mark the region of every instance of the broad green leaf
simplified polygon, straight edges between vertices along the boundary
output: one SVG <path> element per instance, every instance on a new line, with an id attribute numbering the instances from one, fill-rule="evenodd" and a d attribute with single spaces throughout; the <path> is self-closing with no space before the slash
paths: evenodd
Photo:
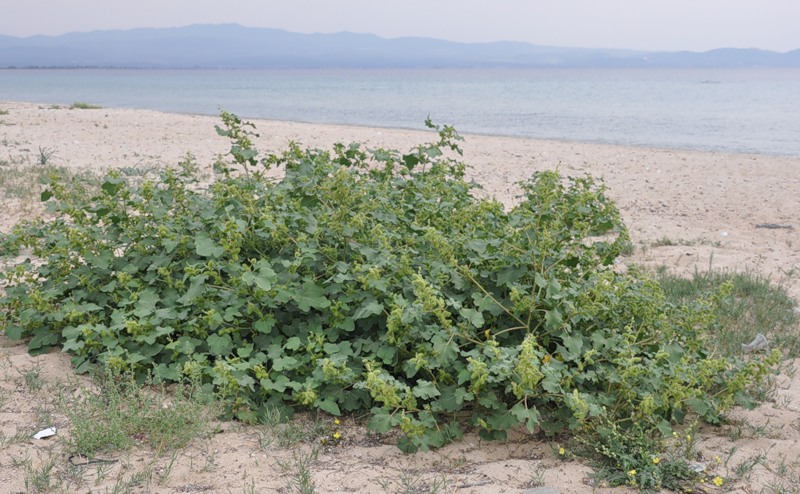
<path id="1" fill-rule="evenodd" d="M 168 364 L 161 363 L 156 366 L 153 372 L 153 374 L 156 380 L 178 382 L 183 378 L 178 365 L 174 364 Z"/>
<path id="2" fill-rule="evenodd" d="M 5 334 L 10 340 L 17 341 L 23 339 L 24 330 L 21 326 L 15 325 L 10 325 L 5 328 Z"/>
<path id="3" fill-rule="evenodd" d="M 431 399 L 440 396 L 440 392 L 437 388 L 435 384 L 429 381 L 420 379 L 417 383 L 412 389 L 412 394 L 417 397 L 423 399 Z"/>
<path id="4" fill-rule="evenodd" d="M 215 355 L 226 355 L 231 353 L 233 349 L 233 343 L 230 335 L 226 334 L 223 335 L 211 334 L 207 339 L 210 352 Z"/>
<path id="5" fill-rule="evenodd" d="M 146 334 L 139 337 L 138 340 L 148 344 L 154 344 L 158 338 L 172 333 L 176 330 L 172 327 L 168 326 L 158 326 Z"/>
<path id="6" fill-rule="evenodd" d="M 436 361 L 440 366 L 447 367 L 455 360 L 458 354 L 458 345 L 453 337 L 447 338 L 440 334 L 436 334 L 430 339 L 433 346 L 433 350 L 436 355 Z"/>
<path id="7" fill-rule="evenodd" d="M 473 400 L 474 399 L 474 395 L 466 390 L 465 388 L 459 387 L 454 391 L 454 396 L 456 401 L 459 405 Z"/>
<path id="8" fill-rule="evenodd" d="M 113 257 L 110 252 L 105 252 L 98 255 L 90 254 L 86 256 L 86 262 L 91 265 L 99 269 L 108 269 L 113 261 Z"/>
<path id="9" fill-rule="evenodd" d="M 214 240 L 203 234 L 200 234 L 195 237 L 195 249 L 197 254 L 202 257 L 211 257 L 218 258 L 224 253 L 224 249 L 216 244 Z"/>
<path id="10" fill-rule="evenodd" d="M 176 239 L 163 238 L 162 240 L 161 238 L 161 243 L 164 248 L 166 253 L 170 253 L 174 251 L 177 246 L 179 245 L 179 241 Z"/>
<path id="11" fill-rule="evenodd" d="M 569 353 L 575 357 L 581 355 L 583 351 L 583 337 L 579 334 L 574 334 L 572 335 L 565 335 L 563 338 L 563 342 L 564 346 Z"/>
<path id="12" fill-rule="evenodd" d="M 550 393 L 562 393 L 563 391 L 559 380 L 556 374 L 548 373 L 545 377 L 541 382 L 541 385 L 544 390 Z"/>
<path id="13" fill-rule="evenodd" d="M 191 304 L 205 289 L 205 285 L 206 275 L 200 274 L 202 275 L 197 275 L 191 278 L 191 282 L 189 287 L 185 294 L 178 299 L 178 302 L 185 305 Z"/>
<path id="14" fill-rule="evenodd" d="M 393 427 L 400 423 L 400 419 L 396 417 L 387 410 L 383 408 L 373 408 L 371 411 L 371 416 L 368 425 L 368 429 L 380 433 L 386 433 Z"/>
<path id="15" fill-rule="evenodd" d="M 479 254 L 483 254 L 485 251 L 488 244 L 487 240 L 476 239 L 468 241 L 464 244 L 466 248 L 470 249 L 474 251 Z"/>
<path id="16" fill-rule="evenodd" d="M 272 378 L 265 379 L 261 379 L 259 383 L 261 387 L 268 391 L 273 390 L 282 393 L 290 386 L 292 382 L 283 374 L 276 374 L 270 377 Z"/>
<path id="17" fill-rule="evenodd" d="M 127 360 L 130 362 L 135 364 L 146 360 L 147 358 L 144 354 L 137 352 L 129 352 L 127 356 Z"/>
<path id="18" fill-rule="evenodd" d="M 440 397 L 436 401 L 432 403 L 432 410 L 438 412 L 444 412 L 451 413 L 459 411 L 462 407 L 461 404 L 457 403 L 454 392 L 456 387 L 454 384 L 449 386 L 440 386 Z"/>
<path id="19" fill-rule="evenodd" d="M 249 357 L 252 353 L 254 349 L 254 345 L 252 343 L 248 343 L 243 346 L 237 348 L 236 353 L 239 357 L 245 359 Z"/>
<path id="20" fill-rule="evenodd" d="M 59 334 L 53 332 L 49 332 L 45 330 L 36 330 L 28 345 L 28 350 L 31 355 L 40 355 L 49 352 L 50 348 L 59 343 Z"/>
<path id="21" fill-rule="evenodd" d="M 305 312 L 309 312 L 311 308 L 319 309 L 323 309 L 330 306 L 330 301 L 325 297 L 323 287 L 311 280 L 306 280 L 303 284 L 300 290 L 296 291 L 292 295 L 301 311 Z"/>
<path id="22" fill-rule="evenodd" d="M 235 377 L 237 382 L 241 387 L 246 388 L 252 390 L 254 389 L 255 381 L 252 377 L 242 372 L 236 372 Z"/>
<path id="23" fill-rule="evenodd" d="M 160 298 L 156 291 L 150 288 L 146 289 L 140 294 L 135 306 L 134 314 L 140 318 L 144 318 L 154 314 L 156 306 Z"/>
<path id="24" fill-rule="evenodd" d="M 386 364 L 393 364 L 397 352 L 396 348 L 386 345 L 379 347 L 377 353 L 377 357 L 382 360 Z"/>
<path id="25" fill-rule="evenodd" d="M 332 415 L 337 416 L 342 415 L 338 405 L 334 399 L 328 398 L 321 400 L 317 400 L 315 404 L 318 408 Z"/>
<path id="26" fill-rule="evenodd" d="M 180 317 L 185 317 L 185 311 L 181 316 L 175 309 L 171 307 L 156 309 L 154 315 L 157 318 L 163 320 L 161 321 L 176 319 Z"/>
<path id="27" fill-rule="evenodd" d="M 458 313 L 466 320 L 475 328 L 481 329 L 484 326 L 485 322 L 483 315 L 478 311 L 474 309 L 468 308 L 462 308 Z"/>
<path id="28" fill-rule="evenodd" d="M 113 293 L 114 291 L 117 287 L 117 282 L 116 280 L 112 280 L 112 281 L 100 287 L 100 291 L 108 293 Z"/>
<path id="29" fill-rule="evenodd" d="M 277 371 L 290 370 L 296 368 L 300 362 L 296 358 L 288 356 L 282 356 L 284 357 L 279 357 L 273 360 L 272 365 L 272 369 Z"/>
<path id="30" fill-rule="evenodd" d="M 285 344 L 284 344 L 283 348 L 289 350 L 296 350 L 300 349 L 303 345 L 302 341 L 299 337 L 293 336 L 288 338 Z"/>
<path id="31" fill-rule="evenodd" d="M 253 323 L 253 328 L 258 332 L 267 334 L 270 333 L 276 322 L 275 318 L 271 316 L 266 317 L 258 320 Z"/>
<path id="32" fill-rule="evenodd" d="M 519 266 L 511 266 L 502 269 L 498 271 L 496 280 L 499 286 L 506 285 L 504 286 L 509 286 L 523 276 L 526 272 L 526 268 Z"/>
<path id="33" fill-rule="evenodd" d="M 258 270 L 250 272 L 245 272 L 242 276 L 243 282 L 250 286 L 254 284 L 264 291 L 269 291 L 277 281 L 277 275 L 270 265 L 267 261 L 261 260 L 255 266 Z"/>
<path id="34" fill-rule="evenodd" d="M 518 419 L 507 409 L 501 408 L 494 411 L 491 416 L 486 419 L 486 422 L 491 426 L 493 430 L 507 430 L 518 423 Z"/>
<path id="35" fill-rule="evenodd" d="M 85 347 L 85 342 L 82 340 L 76 340 L 68 340 L 64 342 L 61 348 L 62 352 L 75 352 L 80 350 Z"/>
<path id="36" fill-rule="evenodd" d="M 203 342 L 198 339 L 183 335 L 175 341 L 168 343 L 165 347 L 179 354 L 188 355 L 194 355 L 196 348 Z"/>
<path id="37" fill-rule="evenodd" d="M 335 354 L 339 354 L 340 350 L 340 346 L 338 344 L 330 343 L 324 343 L 323 346 L 323 352 L 329 355 Z"/>
<path id="38" fill-rule="evenodd" d="M 349 332 L 353 331 L 355 328 L 355 324 L 354 320 L 350 317 L 345 317 L 334 327 Z"/>
<path id="39" fill-rule="evenodd" d="M 490 296 L 479 292 L 474 292 L 471 296 L 478 310 L 482 312 L 488 312 L 494 316 L 498 316 L 504 312 L 502 307 Z"/>
<path id="40" fill-rule="evenodd" d="M 366 318 L 373 315 L 379 315 L 383 313 L 383 305 L 378 302 L 374 300 L 370 301 L 366 302 L 360 307 L 356 310 L 352 317 L 354 321 L 355 320 Z"/>
<path id="41" fill-rule="evenodd" d="M 511 409 L 511 413 L 520 423 L 525 423 L 529 432 L 534 433 L 537 429 L 539 425 L 540 415 L 537 409 L 532 406 L 529 408 L 524 405 L 524 403 L 518 403 Z"/>
<path id="42" fill-rule="evenodd" d="M 558 309 L 554 308 L 546 311 L 545 314 L 545 329 L 548 331 L 553 331 L 557 329 L 562 325 L 563 319 L 562 315 Z"/>
<path id="43" fill-rule="evenodd" d="M 547 298 L 557 300 L 562 298 L 562 287 L 558 280 L 554 278 L 549 280 L 547 287 Z"/>
<path id="44" fill-rule="evenodd" d="M 102 190 L 109 196 L 115 196 L 123 184 L 123 180 L 119 178 L 113 177 L 107 177 L 101 187 Z"/>
<path id="45" fill-rule="evenodd" d="M 704 417 L 710 412 L 710 408 L 706 401 L 699 398 L 691 398 L 685 401 L 698 415 Z"/>
<path id="46" fill-rule="evenodd" d="M 404 164 L 408 170 L 413 170 L 414 168 L 420 161 L 418 157 L 412 154 L 407 154 L 402 156 L 402 159 Z"/>

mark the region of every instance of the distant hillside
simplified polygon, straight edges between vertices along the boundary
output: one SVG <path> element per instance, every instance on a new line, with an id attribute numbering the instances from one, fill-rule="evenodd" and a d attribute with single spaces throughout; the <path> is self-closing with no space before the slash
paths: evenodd
<path id="1" fill-rule="evenodd" d="M 339 33 L 335 34 L 298 34 L 276 29 L 254 28 L 227 24 L 223 25 L 194 25 L 180 28 L 103 31 L 23 38 L 0 36 L 0 68 L 57 67 L 164 68 L 325 68 L 550 67 L 800 67 L 800 50 L 784 53 L 750 49 L 720 49 L 702 53 L 686 52 L 664 53 L 549 47 L 517 42 L 460 43 L 424 38 L 408 38 L 386 39 L 370 34 Z"/>

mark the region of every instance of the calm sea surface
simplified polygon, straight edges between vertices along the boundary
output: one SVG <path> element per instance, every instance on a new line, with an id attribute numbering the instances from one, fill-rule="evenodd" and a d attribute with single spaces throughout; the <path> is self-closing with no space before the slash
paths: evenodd
<path id="1" fill-rule="evenodd" d="M 220 108 L 251 118 L 390 127 L 421 128 L 428 114 L 437 123 L 454 125 L 461 132 L 648 146 L 800 156 L 800 69 L 617 69 L 443 70 L 262 70 L 256 71 L 200 70 L 0 70 L 0 99 L 60 104 L 82 101 L 109 107 L 133 107 L 184 113 L 217 114 Z"/>

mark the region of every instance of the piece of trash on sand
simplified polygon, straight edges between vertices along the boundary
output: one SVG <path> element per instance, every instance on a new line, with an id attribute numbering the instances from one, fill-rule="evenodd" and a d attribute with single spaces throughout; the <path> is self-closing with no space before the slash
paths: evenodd
<path id="1" fill-rule="evenodd" d="M 688 464 L 688 468 L 693 471 L 699 474 L 700 473 L 704 472 L 706 469 L 705 465 L 704 465 L 700 463 L 690 463 L 692 464 Z"/>
<path id="2" fill-rule="evenodd" d="M 42 430 L 36 433 L 33 437 L 33 439 L 42 439 L 50 437 L 56 435 L 57 430 L 55 427 L 51 427 Z"/>
<path id="3" fill-rule="evenodd" d="M 769 344 L 768 341 L 764 335 L 759 332 L 751 343 L 742 345 L 742 348 L 745 353 L 748 353 L 760 351 L 768 349 Z"/>

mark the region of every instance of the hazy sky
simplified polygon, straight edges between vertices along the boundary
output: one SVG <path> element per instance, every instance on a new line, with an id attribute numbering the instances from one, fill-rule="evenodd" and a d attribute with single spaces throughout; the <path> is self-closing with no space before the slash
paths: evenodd
<path id="1" fill-rule="evenodd" d="M 652 50 L 689 50 L 700 51 L 721 47 L 757 48 L 787 51 L 800 48 L 800 0 L 133 0 L 0 0 L 0 34 L 19 36 L 63 34 L 67 32 L 142 27 L 172 27 L 198 23 L 237 23 L 254 27 L 272 27 L 298 32 L 369 32 L 385 37 L 420 36 L 468 42 L 510 40 L 544 45 Z"/>

